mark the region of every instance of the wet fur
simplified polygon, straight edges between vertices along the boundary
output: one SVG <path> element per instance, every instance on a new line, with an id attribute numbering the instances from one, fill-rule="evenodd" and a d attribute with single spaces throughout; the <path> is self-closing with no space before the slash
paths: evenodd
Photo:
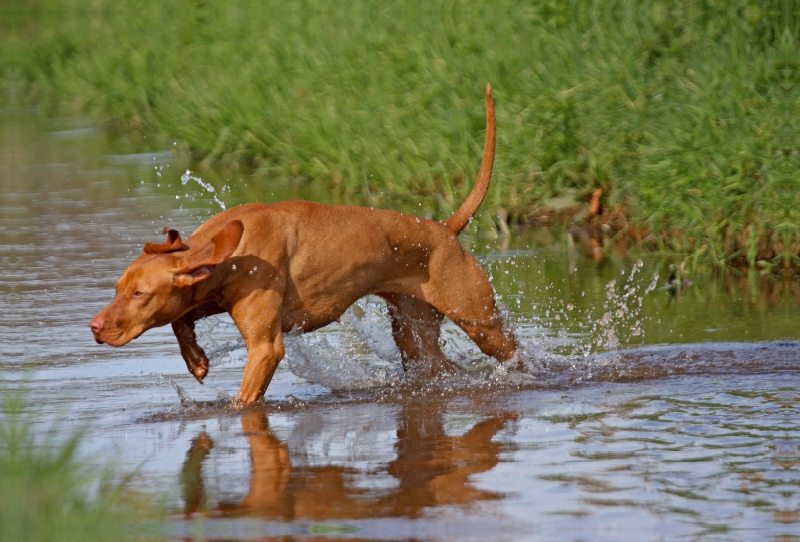
<path id="1" fill-rule="evenodd" d="M 194 324 L 197 319 L 228 311 L 243 337 L 249 354 L 237 400 L 248 405 L 263 396 L 284 353 L 282 334 L 291 331 L 312 331 L 337 320 L 350 305 L 368 293 L 386 299 L 394 337 L 406 368 L 411 363 L 429 363 L 433 372 L 460 370 L 441 353 L 438 342 L 442 319 L 445 315 L 462 328 L 483 352 L 503 361 L 512 358 L 516 349 L 513 337 L 506 332 L 495 304 L 493 288 L 477 260 L 460 246 L 457 236 L 477 210 L 488 189 L 494 155 L 495 123 L 490 87 L 486 85 L 487 130 L 481 169 L 472 192 L 453 216 L 441 223 L 394 211 L 297 201 L 270 204 L 250 203 L 226 210 L 208 219 L 183 243 L 175 230 L 165 230 L 169 239 L 160 245 L 148 243 L 142 255 L 126 269 L 116 286 L 116 298 L 89 323 L 97 342 L 121 346 L 153 327 L 171 323 L 189 371 L 201 382 L 208 372 L 208 360 L 194 337 Z"/>

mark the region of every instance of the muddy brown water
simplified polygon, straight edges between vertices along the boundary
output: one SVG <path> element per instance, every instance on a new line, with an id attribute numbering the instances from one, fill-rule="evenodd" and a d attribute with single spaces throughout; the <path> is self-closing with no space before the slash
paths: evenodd
<path id="1" fill-rule="evenodd" d="M 229 405 L 241 379 L 244 351 L 228 319 L 211 319 L 200 326 L 201 341 L 212 355 L 212 367 L 203 387 L 187 373 L 170 329 L 155 329 L 120 350 L 94 344 L 86 322 L 112 298 L 114 281 L 146 241 L 158 240 L 165 224 L 189 234 L 205 216 L 241 201 L 237 185 L 251 183 L 268 200 L 296 196 L 289 188 L 247 178 L 217 179 L 196 172 L 180 181 L 187 166 L 162 143 L 149 153 L 145 144 L 108 143 L 96 125 L 75 119 L 42 120 L 20 112 L 0 116 L 0 367 L 5 386 L 25 386 L 45 430 L 55 418 L 64 432 L 89 424 L 82 455 L 123 474 L 134 472 L 133 486 L 169 508 L 169 520 L 154 529 L 174 540 L 586 540 L 791 540 L 800 538 L 800 331 L 797 326 L 799 284 L 752 275 L 706 278 L 678 291 L 666 286 L 666 265 L 653 259 L 616 259 L 598 263 L 562 248 L 539 249 L 529 235 L 517 234 L 510 239 L 464 238 L 488 270 L 524 349 L 525 372 L 508 372 L 480 356 L 471 343 L 451 325 L 442 333 L 446 352 L 469 368 L 465 376 L 433 382 L 399 372 L 384 309 L 376 300 L 364 299 L 337 324 L 308 336 L 290 338 L 288 352 L 262 404 L 240 413 Z"/>

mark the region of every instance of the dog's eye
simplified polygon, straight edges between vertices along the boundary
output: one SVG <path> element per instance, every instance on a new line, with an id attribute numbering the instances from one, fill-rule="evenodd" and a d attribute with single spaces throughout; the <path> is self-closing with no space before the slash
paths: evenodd
<path id="1" fill-rule="evenodd" d="M 133 299 L 134 298 L 142 297 L 144 294 L 143 292 L 136 290 L 132 295 Z"/>

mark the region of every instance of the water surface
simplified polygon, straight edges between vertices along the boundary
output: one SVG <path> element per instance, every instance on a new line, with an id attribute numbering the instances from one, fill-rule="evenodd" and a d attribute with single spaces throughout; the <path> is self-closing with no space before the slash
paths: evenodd
<path id="1" fill-rule="evenodd" d="M 135 472 L 133 487 L 165 503 L 172 515 L 160 531 L 174 540 L 454 540 L 657 540 L 678 538 L 712 540 L 791 540 L 800 537 L 799 337 L 796 325 L 798 282 L 747 275 L 703 278 L 680 290 L 670 285 L 666 262 L 619 258 L 597 262 L 559 247 L 543 248 L 519 232 L 510 239 L 463 238 L 487 269 L 523 348 L 526 371 L 507 371 L 486 360 L 452 324 L 444 327 L 445 352 L 468 367 L 467 375 L 433 382 L 400 373 L 383 306 L 375 299 L 362 300 L 339 323 L 307 336 L 288 339 L 288 352 L 262 404 L 241 412 L 229 406 L 240 382 L 245 353 L 229 319 L 210 319 L 200 325 L 201 338 L 213 361 L 204 387 L 187 373 L 170 329 L 155 329 L 120 350 L 94 344 L 86 322 L 112 298 L 114 282 L 147 241 L 161 241 L 160 228 L 171 225 L 187 236 L 204 218 L 263 189 L 264 202 L 298 196 L 298 190 L 250 178 L 221 179 L 195 171 L 181 182 L 187 166 L 167 148 L 107 142 L 96 125 L 75 119 L 37 120 L 31 115 L 7 112 L 0 120 L 0 369 L 7 386 L 28 378 L 29 399 L 42 413 L 42 429 L 59 416 L 65 429 L 90 424 L 83 454 L 122 473 Z"/>

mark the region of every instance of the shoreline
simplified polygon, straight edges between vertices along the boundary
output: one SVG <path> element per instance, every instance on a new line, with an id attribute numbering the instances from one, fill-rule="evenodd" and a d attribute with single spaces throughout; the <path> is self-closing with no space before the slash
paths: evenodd
<path id="1" fill-rule="evenodd" d="M 493 184 L 473 227 L 485 231 L 518 224 L 572 223 L 587 235 L 592 250 L 622 241 L 627 249 L 683 254 L 688 266 L 743 267 L 766 273 L 793 273 L 800 269 L 800 207 L 794 204 L 800 189 L 800 116 L 787 113 L 800 110 L 800 25 L 784 4 L 712 3 L 615 0 L 600 10 L 590 0 L 578 0 L 550 10 L 533 8 L 520 0 L 502 0 L 489 7 L 436 2 L 426 5 L 359 0 L 340 5 L 317 3 L 290 6 L 245 0 L 235 5 L 215 0 L 195 6 L 175 0 L 141 3 L 105 0 L 77 7 L 63 0 L 45 0 L 19 11 L 0 42 L 0 88 L 0 101 L 40 107 L 42 117 L 88 115 L 131 146 L 153 139 L 190 154 L 204 175 L 212 171 L 223 180 L 252 172 L 253 181 L 288 191 L 324 193 L 327 200 L 397 208 L 416 207 L 437 220 L 450 215 L 469 192 L 480 161 L 484 124 L 482 90 L 488 79 L 494 88 L 498 139 Z M 585 221 L 580 219 L 598 188 L 603 190 L 597 213 Z"/>

